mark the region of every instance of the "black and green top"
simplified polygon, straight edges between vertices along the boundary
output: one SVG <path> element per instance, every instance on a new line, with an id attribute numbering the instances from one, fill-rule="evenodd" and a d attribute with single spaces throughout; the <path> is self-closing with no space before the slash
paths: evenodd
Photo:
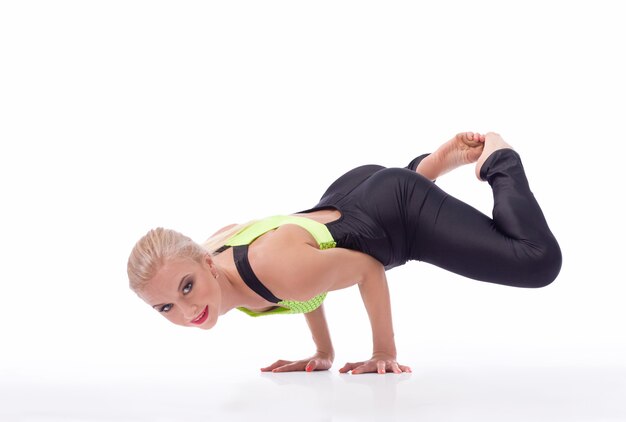
<path id="1" fill-rule="evenodd" d="M 311 312 L 319 307 L 327 295 L 326 291 L 306 301 L 283 300 L 276 297 L 264 286 L 254 273 L 248 261 L 248 246 L 256 239 L 268 231 L 273 230 L 285 224 L 295 224 L 304 228 L 314 237 L 318 244 L 320 249 L 327 249 L 335 247 L 336 243 L 327 227 L 323 224 L 307 218 L 294 216 L 283 216 L 279 215 L 266 218 L 255 222 L 230 238 L 225 243 L 224 248 L 232 247 L 236 266 L 244 282 L 255 292 L 269 301 L 276 303 L 276 307 L 264 312 L 255 312 L 243 307 L 236 308 L 252 317 L 275 314 L 290 314 Z"/>

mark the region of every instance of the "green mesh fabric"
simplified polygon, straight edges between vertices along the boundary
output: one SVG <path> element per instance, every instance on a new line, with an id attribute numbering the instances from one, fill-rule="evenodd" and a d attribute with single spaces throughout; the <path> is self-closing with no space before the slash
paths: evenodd
<path id="1" fill-rule="evenodd" d="M 287 314 L 308 313 L 318 308 L 322 303 L 328 293 L 325 292 L 307 301 L 302 302 L 298 301 L 284 300 L 279 302 L 275 308 L 262 312 L 255 312 L 243 307 L 236 308 L 250 316 L 255 317 L 276 314 Z"/>
<path id="2" fill-rule="evenodd" d="M 282 225 L 287 224 L 295 224 L 307 229 L 316 240 L 320 249 L 327 249 L 335 247 L 336 243 L 325 225 L 306 218 L 294 216 L 273 216 L 256 222 L 250 226 L 230 238 L 225 244 L 229 246 L 233 246 L 249 244 L 261 235 Z M 243 307 L 236 308 L 248 315 L 254 317 L 277 314 L 286 314 L 307 313 L 319 308 L 328 293 L 325 292 L 306 301 L 300 301 L 284 300 L 279 302 L 276 307 L 264 312 L 255 312 Z"/>
<path id="3" fill-rule="evenodd" d="M 279 216 L 273 216 L 257 221 L 228 239 L 225 245 L 230 246 L 234 246 L 250 244 L 257 238 L 263 234 L 280 226 L 286 224 L 293 224 L 298 225 L 306 229 L 315 239 L 321 249 L 333 248 L 336 244 L 331 234 L 325 225 L 310 219 L 296 216 Z"/>

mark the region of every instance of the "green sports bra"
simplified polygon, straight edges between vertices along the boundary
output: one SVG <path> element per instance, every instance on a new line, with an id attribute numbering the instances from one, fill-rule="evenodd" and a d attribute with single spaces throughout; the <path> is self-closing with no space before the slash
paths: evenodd
<path id="1" fill-rule="evenodd" d="M 327 249 L 335 247 L 336 243 L 333 238 L 327 227 L 323 224 L 307 218 L 294 216 L 281 216 L 279 215 L 266 218 L 255 222 L 237 233 L 226 241 L 224 246 L 229 247 L 248 245 L 263 234 L 285 224 L 295 224 L 304 228 L 313 236 L 318 244 L 320 249 Z M 310 312 L 316 309 L 321 305 L 327 294 L 326 292 L 305 301 L 281 300 L 277 302 L 278 306 L 267 311 L 261 312 L 255 312 L 243 307 L 238 307 L 237 309 L 253 317 L 276 314 L 288 314 L 305 313 Z M 246 284 L 250 285 L 246 278 L 240 271 L 240 273 Z M 260 284 L 256 276 L 252 275 L 256 280 Z M 268 290 L 263 286 L 261 285 L 263 289 Z"/>

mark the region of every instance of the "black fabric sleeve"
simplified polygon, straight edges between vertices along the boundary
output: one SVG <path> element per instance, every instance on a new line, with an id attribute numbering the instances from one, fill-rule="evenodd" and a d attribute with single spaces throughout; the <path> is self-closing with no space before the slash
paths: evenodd
<path id="1" fill-rule="evenodd" d="M 415 171 L 421 161 L 429 155 L 431 154 L 429 153 L 427 153 L 419 156 L 413 159 L 405 168 Z"/>

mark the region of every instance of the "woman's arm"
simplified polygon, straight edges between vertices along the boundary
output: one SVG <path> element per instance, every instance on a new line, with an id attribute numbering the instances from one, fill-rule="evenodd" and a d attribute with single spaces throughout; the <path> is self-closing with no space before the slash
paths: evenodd
<path id="1" fill-rule="evenodd" d="M 274 244 L 268 245 L 268 250 L 259 250 L 249 258 L 259 277 L 265 280 L 272 280 L 271 290 L 279 297 L 294 300 L 307 300 L 321 293 L 341 289 L 358 284 L 371 323 L 374 346 L 374 353 L 369 361 L 348 364 L 339 371 L 346 372 L 351 370 L 356 373 L 393 371 L 397 373 L 410 371 L 409 367 L 397 365 L 391 314 L 391 307 L 385 272 L 382 264 L 369 255 L 348 249 L 338 248 L 322 250 L 298 240 L 299 228 L 284 226 L 275 232 Z M 310 325 L 318 346 L 325 347 L 330 344 L 330 337 L 327 333 L 326 323 L 321 310 L 319 315 L 311 315 Z M 266 256 L 280 256 L 281 260 L 268 260 Z"/>
<path id="2" fill-rule="evenodd" d="M 383 374 L 389 370 L 395 373 L 412 372 L 408 366 L 398 364 L 396 360 L 396 350 L 392 319 L 390 297 L 384 268 L 381 264 L 377 271 L 370 271 L 367 276 L 359 283 L 360 292 L 369 317 L 372 330 L 373 350 L 371 359 L 359 362 L 347 363 L 339 371 L 343 373 L 350 371 L 354 374 L 376 372 Z"/>
<path id="3" fill-rule="evenodd" d="M 368 314 L 372 330 L 373 346 L 373 356 L 388 356 L 395 360 L 396 354 L 389 290 L 384 269 L 381 267 L 379 271 L 370 275 L 359 284 L 359 290 Z"/>
<path id="4" fill-rule="evenodd" d="M 334 359 L 334 351 L 324 311 L 323 303 L 318 308 L 311 312 L 305 313 L 305 318 L 311 332 L 313 340 L 317 349 L 316 353 L 325 356 L 331 360 L 331 363 Z"/>

